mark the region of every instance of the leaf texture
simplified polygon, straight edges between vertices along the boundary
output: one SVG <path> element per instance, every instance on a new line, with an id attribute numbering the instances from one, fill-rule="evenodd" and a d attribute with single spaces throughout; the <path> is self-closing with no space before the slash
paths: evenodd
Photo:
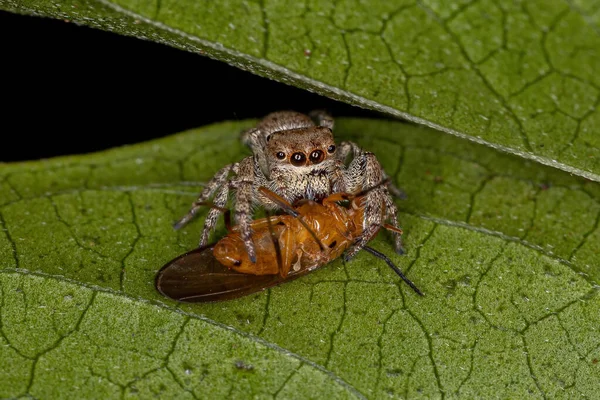
<path id="1" fill-rule="evenodd" d="M 200 305 L 178 304 L 160 296 L 153 287 L 155 273 L 165 262 L 197 245 L 203 216 L 181 231 L 174 231 L 170 224 L 184 213 L 205 183 L 219 168 L 248 154 L 237 139 L 240 131 L 255 121 L 218 124 L 155 141 L 96 154 L 0 165 L 0 397 L 55 397 L 64 393 L 87 397 L 181 397 L 230 396 L 282 397 L 435 398 L 595 398 L 600 381 L 600 299 L 598 295 L 600 238 L 600 184 L 425 128 L 387 121 L 340 119 L 336 127 L 336 138 L 354 140 L 375 154 L 408 198 L 399 202 L 407 256 L 394 255 L 390 237 L 381 233 L 372 246 L 389 255 L 426 294 L 418 298 L 385 264 L 362 253 L 347 264 L 339 260 L 297 281 L 231 302 Z"/>

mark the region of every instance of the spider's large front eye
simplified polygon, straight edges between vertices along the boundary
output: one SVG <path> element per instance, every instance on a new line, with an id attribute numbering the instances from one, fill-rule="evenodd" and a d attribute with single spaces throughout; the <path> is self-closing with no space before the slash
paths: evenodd
<path id="1" fill-rule="evenodd" d="M 301 166 L 305 165 L 306 161 L 306 157 L 304 153 L 298 152 L 292 155 L 290 160 L 293 166 Z"/>
<path id="2" fill-rule="evenodd" d="M 324 155 L 324 153 L 320 150 L 314 150 L 310 155 L 309 159 L 313 164 L 317 164 L 323 161 Z"/>
<path id="3" fill-rule="evenodd" d="M 285 159 L 285 153 L 281 152 L 277 152 L 279 153 L 276 153 L 276 157 L 281 160 L 284 159 Z"/>
<path id="4" fill-rule="evenodd" d="M 334 152 L 336 148 L 336 146 L 334 145 L 330 145 L 327 149 L 328 153 L 330 153 L 330 154 Z"/>

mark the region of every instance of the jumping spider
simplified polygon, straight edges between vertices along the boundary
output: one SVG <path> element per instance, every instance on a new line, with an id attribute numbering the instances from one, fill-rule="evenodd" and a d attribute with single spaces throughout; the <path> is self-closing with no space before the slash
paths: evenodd
<path id="1" fill-rule="evenodd" d="M 256 262 L 256 253 L 251 237 L 253 206 L 261 206 L 268 210 L 278 209 L 277 205 L 260 193 L 258 189 L 262 186 L 281 196 L 291 204 L 303 199 L 319 201 L 333 193 L 340 192 L 355 193 L 377 185 L 377 189 L 368 191 L 363 222 L 363 233 L 346 253 L 345 258 L 350 259 L 375 236 L 380 227 L 388 220 L 397 229 L 397 208 L 389 191 L 399 196 L 400 191 L 392 185 L 378 185 L 388 177 L 373 153 L 365 151 L 353 142 L 345 141 L 335 145 L 332 131 L 334 124 L 333 118 L 322 111 L 311 112 L 310 116 L 290 111 L 269 113 L 256 127 L 242 133 L 242 141 L 252 149 L 253 155 L 221 168 L 207 184 L 187 214 L 175 224 L 176 230 L 184 225 L 212 198 L 212 206 L 206 218 L 199 246 L 207 245 L 210 233 L 227 203 L 229 192 L 235 190 L 234 218 L 243 239 L 250 259 Z M 395 233 L 395 246 L 398 253 L 403 254 L 401 235 Z M 350 155 L 351 161 L 345 164 Z"/>

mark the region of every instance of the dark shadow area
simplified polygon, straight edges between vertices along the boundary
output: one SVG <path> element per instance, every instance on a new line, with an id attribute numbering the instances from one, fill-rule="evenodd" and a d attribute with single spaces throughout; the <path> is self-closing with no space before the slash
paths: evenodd
<path id="1" fill-rule="evenodd" d="M 335 116 L 381 117 L 380 114 L 345 104 L 293 87 L 254 75 L 209 58 L 154 43 L 79 26 L 63 21 L 16 15 L 0 11 L 0 50 L 3 68 L 3 108 L 0 126 L 3 142 L 0 146 L 0 161 L 30 160 L 68 154 L 81 154 L 165 136 L 188 129 L 220 121 L 261 117 L 272 111 L 291 109 L 306 112 L 315 108 L 327 109 Z"/>

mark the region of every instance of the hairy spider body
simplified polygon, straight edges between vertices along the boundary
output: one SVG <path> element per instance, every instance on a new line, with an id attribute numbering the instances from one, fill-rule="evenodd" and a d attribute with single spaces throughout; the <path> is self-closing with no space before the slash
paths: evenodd
<path id="1" fill-rule="evenodd" d="M 322 127 L 307 127 L 276 132 L 267 136 L 266 151 L 267 169 L 262 171 L 268 181 L 266 187 L 283 197 L 292 204 L 301 199 L 320 201 L 332 193 L 337 191 L 343 183 L 342 162 L 335 157 L 335 144 L 330 128 Z"/>
<path id="2" fill-rule="evenodd" d="M 385 221 L 389 220 L 392 226 L 398 227 L 396 206 L 386 185 L 378 185 L 388 178 L 373 153 L 365 151 L 353 142 L 342 142 L 336 146 L 332 131 L 334 121 L 327 113 L 317 111 L 307 115 L 290 111 L 270 113 L 254 128 L 242 133 L 242 140 L 252 151 L 253 155 L 220 169 L 207 184 L 187 214 L 174 225 L 176 229 L 188 222 L 211 197 L 213 205 L 206 218 L 199 246 L 207 245 L 211 230 L 215 227 L 218 217 L 227 203 L 229 193 L 235 190 L 234 218 L 251 262 L 257 259 L 252 237 L 252 222 L 253 206 L 261 206 L 268 210 L 278 209 L 278 205 L 262 194 L 258 189 L 263 186 L 292 204 L 304 199 L 318 202 L 330 195 L 339 192 L 353 193 L 377 186 L 366 194 L 362 233 L 346 253 L 346 259 L 351 258 L 375 236 Z M 396 252 L 403 253 L 401 236 L 395 233 Z M 391 184 L 388 188 L 395 193 L 401 193 Z M 351 162 L 345 162 L 351 156 Z"/>

